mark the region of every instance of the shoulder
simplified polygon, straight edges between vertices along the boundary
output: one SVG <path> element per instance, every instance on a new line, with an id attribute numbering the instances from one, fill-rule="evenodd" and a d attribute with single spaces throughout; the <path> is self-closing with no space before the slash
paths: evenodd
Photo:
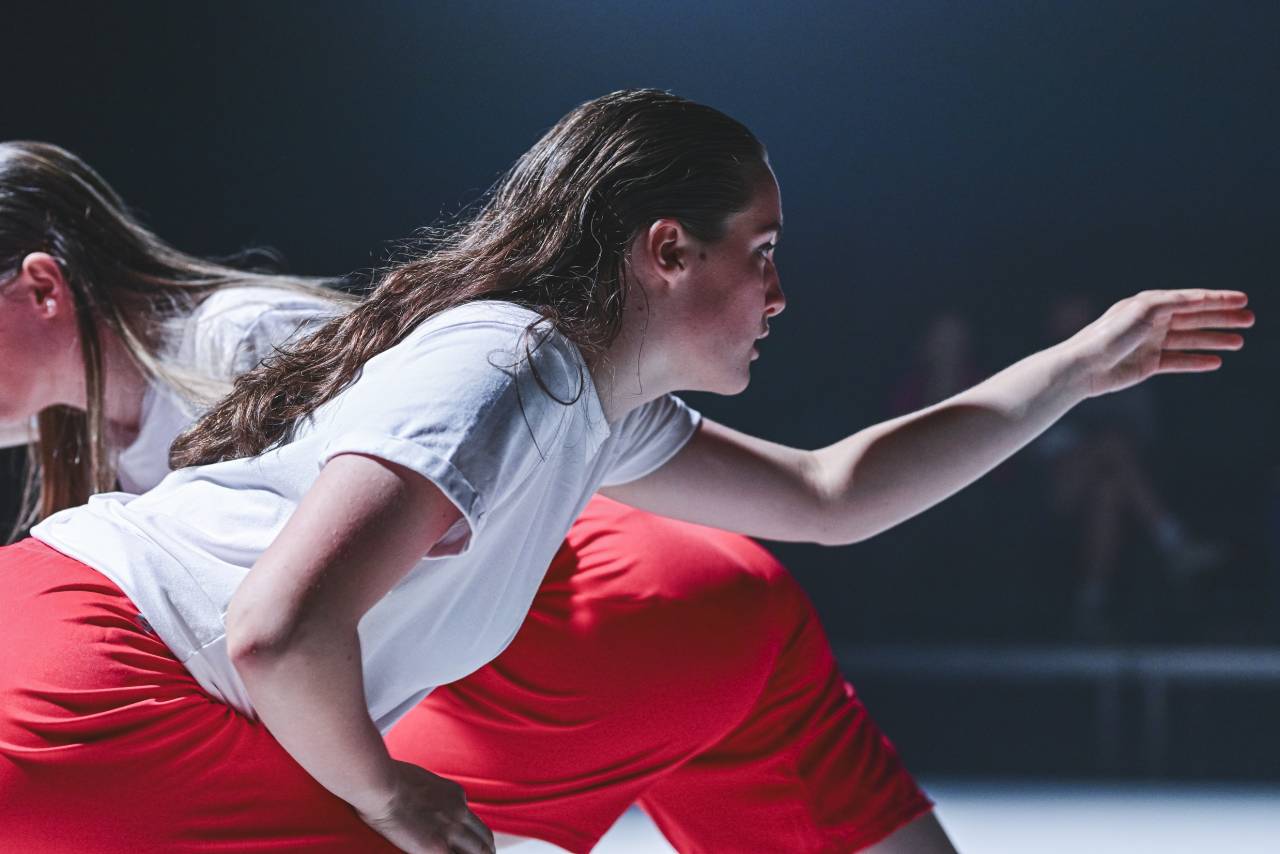
<path id="1" fill-rule="evenodd" d="M 408 333 L 400 343 L 370 360 L 352 390 L 353 400 L 359 396 L 367 407 L 401 412 L 406 422 L 452 423 L 468 434 L 488 436 L 494 445 L 502 444 L 501 435 L 520 442 L 530 429 L 542 448 L 576 420 L 572 414 L 591 403 L 589 377 L 576 347 L 534 311 L 509 303 L 487 301 L 454 307 L 431 316 Z"/>
<path id="2" fill-rule="evenodd" d="M 291 313 L 335 314 L 341 311 L 341 303 L 322 294 L 290 289 L 260 286 L 222 288 L 212 293 L 201 302 L 190 315 L 189 326 L 207 330 L 221 327 L 248 328 L 260 323 L 264 315 Z"/>
<path id="3" fill-rule="evenodd" d="M 440 311 L 423 321 L 412 334 L 440 334 L 452 330 L 455 334 L 462 331 L 493 330 L 519 331 L 544 322 L 538 312 L 514 303 L 495 300 L 475 300 Z"/>
<path id="4" fill-rule="evenodd" d="M 577 347 L 536 311 L 513 303 L 487 300 L 468 303 L 443 311 L 427 319 L 405 338 L 411 351 L 428 352 L 437 359 L 447 359 L 450 367 L 466 372 L 498 373 L 514 380 L 529 379 L 560 398 L 573 397 L 580 384 L 585 367 Z"/>
<path id="5" fill-rule="evenodd" d="M 344 311 L 343 304 L 323 295 L 283 288 L 250 286 L 223 288 L 211 294 L 199 304 L 184 323 L 178 349 L 179 360 L 203 372 L 217 375 L 237 373 L 255 363 L 275 346 L 285 342 L 301 329 Z"/>

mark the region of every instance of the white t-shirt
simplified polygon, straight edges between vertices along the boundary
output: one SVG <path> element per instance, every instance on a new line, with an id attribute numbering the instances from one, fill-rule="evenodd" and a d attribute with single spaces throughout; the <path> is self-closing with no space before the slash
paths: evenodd
<path id="1" fill-rule="evenodd" d="M 229 382 L 272 354 L 275 348 L 312 329 L 335 313 L 335 304 L 320 297 L 301 292 L 269 287 L 236 287 L 217 291 L 204 300 L 186 321 L 181 339 L 174 344 L 173 360 L 203 376 Z M 122 491 L 138 495 L 157 485 L 169 473 L 168 454 L 172 442 L 199 414 L 197 407 L 166 385 L 153 384 L 145 391 L 137 434 L 133 441 L 116 455 L 117 477 Z"/>
<path id="2" fill-rule="evenodd" d="M 364 616 L 359 625 L 366 699 L 374 723 L 384 732 L 436 686 L 459 679 L 496 657 L 515 635 L 552 558 L 575 518 L 598 487 L 635 480 L 659 467 L 684 446 L 697 427 L 699 416 L 670 394 L 634 410 L 610 426 L 576 347 L 554 332 L 522 362 L 533 312 L 506 302 L 480 302 L 452 309 L 426 320 L 400 343 L 369 360 L 355 383 L 300 424 L 291 441 L 259 456 L 176 471 L 142 497 L 119 492 L 92 497 L 87 505 L 58 513 L 33 529 L 33 536 L 103 572 L 127 593 L 159 635 L 208 692 L 252 716 L 252 705 L 226 653 L 224 615 L 238 584 L 278 533 L 329 457 L 353 451 L 404 465 L 432 480 L 462 512 L 462 518 L 418 564 Z"/>

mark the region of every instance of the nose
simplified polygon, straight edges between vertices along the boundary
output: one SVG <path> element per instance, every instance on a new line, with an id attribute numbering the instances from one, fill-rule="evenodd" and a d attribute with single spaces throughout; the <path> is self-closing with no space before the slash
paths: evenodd
<path id="1" fill-rule="evenodd" d="M 776 267 L 771 259 L 769 266 L 770 276 L 767 283 L 766 295 L 766 307 L 765 311 L 766 317 L 772 317 L 781 313 L 786 308 L 786 298 L 781 288 L 780 279 Z"/>

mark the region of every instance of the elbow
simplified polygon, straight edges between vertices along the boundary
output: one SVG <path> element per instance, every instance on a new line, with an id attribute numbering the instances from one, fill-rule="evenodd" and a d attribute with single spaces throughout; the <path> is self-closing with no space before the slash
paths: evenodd
<path id="1" fill-rule="evenodd" d="M 288 615 L 279 612 L 269 615 L 263 613 L 264 609 L 256 608 L 252 602 L 247 602 L 237 594 L 233 598 L 225 618 L 226 641 L 228 656 L 234 666 L 239 670 L 250 668 L 278 657 L 289 647 L 298 634 L 297 621 Z"/>
<path id="2" fill-rule="evenodd" d="M 811 528 L 806 539 L 819 545 L 831 547 L 851 545 L 867 539 L 875 533 L 858 524 L 857 514 L 842 503 L 827 500 L 821 502 L 818 509 L 810 515 Z"/>
<path id="3" fill-rule="evenodd" d="M 281 649 L 282 645 L 265 634 L 241 623 L 234 624 L 228 619 L 226 631 L 226 642 L 228 658 L 238 671 L 261 663 Z"/>
<path id="4" fill-rule="evenodd" d="M 843 494 L 829 497 L 822 503 L 820 511 L 815 514 L 817 528 L 813 541 L 824 546 L 847 546 L 864 542 L 893 527 L 899 520 L 894 519 L 890 508 L 886 506 L 874 506 L 862 496 Z"/>
<path id="5" fill-rule="evenodd" d="M 892 522 L 887 520 L 883 511 L 877 512 L 877 507 L 869 506 L 865 498 L 846 488 L 820 490 L 816 508 L 810 516 L 813 527 L 809 540 L 824 546 L 847 546 L 863 542 L 892 527 Z"/>
<path id="6" fill-rule="evenodd" d="M 227 653 L 229 659 L 237 671 L 244 671 L 262 663 L 274 652 L 278 651 L 279 647 L 253 636 L 227 630 Z"/>
<path id="7" fill-rule="evenodd" d="M 849 525 L 847 519 L 843 526 L 833 523 L 823 525 L 812 539 L 816 543 L 823 546 L 833 547 L 853 545 L 865 541 L 875 535 L 876 531 L 868 531 L 858 526 Z"/>
<path id="8" fill-rule="evenodd" d="M 842 444 L 810 453 L 807 472 L 808 484 L 815 506 L 811 515 L 812 541 L 825 546 L 846 546 L 864 542 L 892 528 L 911 515 L 902 513 L 902 507 L 914 501 L 910 496 L 859 465 L 866 455 L 866 447 L 852 455 L 850 448 Z"/>
<path id="9" fill-rule="evenodd" d="M 833 474 L 834 468 L 825 458 L 822 451 L 809 453 L 806 476 L 810 495 L 812 500 L 807 513 L 808 531 L 805 539 L 819 545 L 831 547 L 851 545 L 870 538 L 877 532 L 866 528 L 861 515 L 852 504 L 849 485 Z"/>

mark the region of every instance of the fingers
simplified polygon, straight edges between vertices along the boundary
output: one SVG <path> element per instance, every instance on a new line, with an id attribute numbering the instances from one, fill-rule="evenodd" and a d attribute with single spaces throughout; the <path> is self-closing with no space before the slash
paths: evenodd
<path id="1" fill-rule="evenodd" d="M 1157 373 L 1196 373 L 1214 371 L 1221 367 L 1222 363 L 1221 357 L 1209 354 L 1179 352 L 1175 351 L 1166 351 L 1161 354 Z"/>
<path id="2" fill-rule="evenodd" d="M 496 842 L 492 831 L 484 822 L 469 809 L 467 809 L 463 817 L 464 824 L 476 834 L 487 846 L 484 850 L 488 852 L 496 851 Z"/>
<path id="3" fill-rule="evenodd" d="M 1237 309 L 1244 308 L 1248 302 L 1248 296 L 1244 292 L 1232 290 L 1197 289 L 1164 290 L 1146 291 L 1137 295 L 1136 299 L 1153 309 L 1183 312 L 1192 310 Z"/>
<path id="4" fill-rule="evenodd" d="M 456 826 L 449 832 L 449 849 L 452 854 L 495 854 L 496 849 L 490 833 L 487 838 L 483 836 L 470 826 L 461 824 Z"/>
<path id="5" fill-rule="evenodd" d="M 1220 329 L 1251 328 L 1256 320 L 1253 312 L 1246 310 L 1212 310 L 1180 313 L 1171 316 L 1170 330 L 1205 329 L 1215 328 Z"/>
<path id="6" fill-rule="evenodd" d="M 1162 347 L 1167 350 L 1238 350 L 1243 347 L 1244 339 L 1240 334 L 1205 331 L 1176 331 L 1168 333 Z"/>

